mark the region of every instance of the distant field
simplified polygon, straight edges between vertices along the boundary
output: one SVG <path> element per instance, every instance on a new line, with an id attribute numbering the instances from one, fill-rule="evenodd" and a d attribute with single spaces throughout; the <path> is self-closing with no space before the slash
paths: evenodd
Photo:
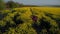
<path id="1" fill-rule="evenodd" d="M 23 7 L 24 8 L 15 8 L 16 10 L 21 9 L 27 9 L 25 10 L 29 9 L 30 11 L 30 8 L 33 10 L 37 9 L 35 10 L 38 11 L 36 10 L 41 10 L 43 13 L 43 11 L 55 14 L 59 14 L 60 12 L 60 7 Z"/>
<path id="2" fill-rule="evenodd" d="M 60 7 L 22 7 L 20 8 L 14 8 L 10 10 L 4 10 L 0 12 L 1 13 L 0 22 L 0 33 L 3 34 L 1 33 L 6 34 L 60 34 Z"/>

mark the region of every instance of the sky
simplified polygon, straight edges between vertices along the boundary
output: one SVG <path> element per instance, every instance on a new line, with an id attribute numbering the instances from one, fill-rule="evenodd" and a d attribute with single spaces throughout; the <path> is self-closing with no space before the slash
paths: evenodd
<path id="1" fill-rule="evenodd" d="M 26 5 L 60 5 L 60 0 L 12 0 L 19 3 L 22 3 Z M 4 0 L 7 1 L 9 0 Z"/>

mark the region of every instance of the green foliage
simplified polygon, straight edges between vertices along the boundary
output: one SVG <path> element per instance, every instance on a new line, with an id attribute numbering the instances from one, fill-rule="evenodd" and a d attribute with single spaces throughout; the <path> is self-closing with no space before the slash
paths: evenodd
<path id="1" fill-rule="evenodd" d="M 18 2 L 8 1 L 6 4 L 8 8 L 14 8 L 19 7 L 23 4 L 16 3 Z"/>
<path id="2" fill-rule="evenodd" d="M 2 0 L 0 0 L 0 10 L 6 9 L 4 8 L 6 7 L 4 1 Z"/>

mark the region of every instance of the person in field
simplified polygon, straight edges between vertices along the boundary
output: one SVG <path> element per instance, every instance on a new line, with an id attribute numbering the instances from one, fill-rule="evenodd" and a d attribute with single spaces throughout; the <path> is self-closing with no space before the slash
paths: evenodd
<path id="1" fill-rule="evenodd" d="M 37 22 L 38 17 L 34 15 L 31 16 L 33 17 L 31 17 L 34 22 Z"/>

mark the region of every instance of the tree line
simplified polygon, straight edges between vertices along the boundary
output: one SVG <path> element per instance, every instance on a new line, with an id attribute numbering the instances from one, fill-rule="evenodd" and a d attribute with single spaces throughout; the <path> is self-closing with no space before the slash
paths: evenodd
<path id="1" fill-rule="evenodd" d="M 21 6 L 23 6 L 22 2 L 21 4 L 13 1 L 4 2 L 4 0 L 0 0 L 0 10 L 11 8 L 23 7 Z"/>

